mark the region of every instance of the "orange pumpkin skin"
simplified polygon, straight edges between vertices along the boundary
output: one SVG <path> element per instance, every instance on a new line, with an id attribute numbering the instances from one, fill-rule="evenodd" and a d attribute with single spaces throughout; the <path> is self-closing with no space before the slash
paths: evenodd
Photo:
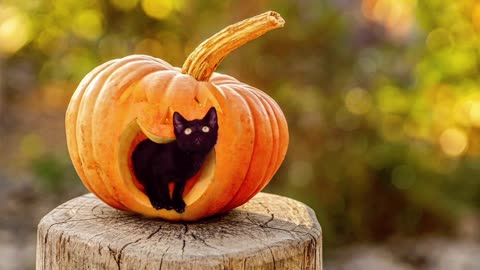
<path id="1" fill-rule="evenodd" d="M 133 55 L 107 62 L 92 70 L 81 82 L 72 97 L 66 113 L 66 132 L 68 149 L 74 166 L 82 181 L 89 190 L 112 207 L 169 220 L 194 220 L 224 212 L 243 204 L 264 188 L 278 169 L 286 154 L 288 143 L 288 129 L 284 115 L 276 102 L 263 92 L 226 75 L 213 72 L 226 55 L 243 44 L 273 29 L 283 26 L 284 21 L 277 12 L 266 12 L 225 28 L 198 46 L 187 59 L 182 69 L 174 67 L 160 59 L 143 55 Z M 171 210 L 157 210 L 153 208 L 140 183 L 134 176 L 131 158 L 132 152 L 141 140 L 148 138 L 158 143 L 174 140 L 172 118 L 174 112 L 179 112 L 188 119 L 200 119 L 212 105 L 216 108 L 219 127 L 218 141 L 214 149 L 207 157 L 199 173 L 187 182 L 183 197 L 187 207 L 181 214 Z"/>
<path id="2" fill-rule="evenodd" d="M 66 131 L 68 148 L 75 168 L 85 186 L 93 193 L 112 207 L 171 220 L 195 220 L 227 211 L 243 204 L 265 187 L 280 166 L 286 154 L 289 136 L 286 119 L 276 102 L 265 93 L 232 77 L 215 72 L 208 81 L 198 81 L 162 60 L 144 55 L 133 55 L 105 63 L 92 70 L 81 82 L 72 97 L 66 113 Z M 178 111 L 188 119 L 199 119 L 213 106 L 218 110 L 219 135 L 215 150 L 209 156 L 209 165 L 204 165 L 198 180 L 184 196 L 187 206 L 184 213 L 154 209 L 136 181 L 129 161 L 132 149 L 139 140 L 139 136 L 147 136 L 151 139 L 160 142 L 174 138 L 171 120 L 174 111 Z"/>

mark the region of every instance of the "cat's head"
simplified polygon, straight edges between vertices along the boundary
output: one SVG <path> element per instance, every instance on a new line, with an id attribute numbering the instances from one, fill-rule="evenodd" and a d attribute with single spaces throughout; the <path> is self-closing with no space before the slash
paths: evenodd
<path id="1" fill-rule="evenodd" d="M 216 143 L 218 135 L 218 131 L 217 112 L 213 106 L 202 119 L 186 120 L 180 113 L 176 112 L 174 113 L 173 118 L 174 131 L 176 138 L 176 140 L 181 150 L 189 152 L 209 152 Z"/>

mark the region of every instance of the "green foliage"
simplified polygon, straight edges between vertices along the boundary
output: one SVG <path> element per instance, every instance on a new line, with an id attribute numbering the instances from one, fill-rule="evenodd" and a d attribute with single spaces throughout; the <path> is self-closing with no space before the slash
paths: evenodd
<path id="1" fill-rule="evenodd" d="M 42 187 L 48 192 L 56 193 L 60 192 L 65 193 L 69 193 L 73 190 L 78 190 L 79 179 L 75 174 L 71 163 L 67 161 L 67 157 L 59 158 L 50 153 L 38 157 L 31 161 L 31 168 L 32 172 L 37 178 Z"/>
<path id="2" fill-rule="evenodd" d="M 42 185 L 53 191 L 57 190 L 61 185 L 63 179 L 64 169 L 62 165 L 60 164 L 58 160 L 50 156 L 43 156 L 40 158 L 32 161 L 32 171 L 38 178 L 41 181 Z"/>
<path id="3" fill-rule="evenodd" d="M 84 75 L 91 69 L 104 61 L 134 53 L 150 54 L 180 66 L 190 51 L 205 38 L 232 22 L 270 9 L 279 11 L 286 20 L 285 28 L 273 32 L 245 46 L 225 59 L 219 70 L 265 91 L 277 100 L 287 116 L 291 137 L 287 159 L 267 190 L 287 195 L 308 203 L 317 211 L 328 245 L 360 240 L 382 240 L 393 235 L 414 235 L 425 232 L 452 230 L 465 212 L 478 211 L 480 204 L 480 107 L 479 56 L 480 4 L 473 0 L 445 1 L 436 0 L 290 1 L 177 1 L 169 0 L 147 1 L 39 1 L 5 0 L 0 5 L 0 30 L 4 19 L 13 18 L 18 30 L 16 35 L 0 31 L 7 42 L 0 46 L 0 51 L 10 63 L 27 58 L 35 67 L 37 79 L 43 87 L 61 82 L 72 86 L 64 90 L 70 94 Z M 52 159 L 45 158 L 34 162 L 34 172 L 49 186 L 58 185 L 65 168 Z"/>

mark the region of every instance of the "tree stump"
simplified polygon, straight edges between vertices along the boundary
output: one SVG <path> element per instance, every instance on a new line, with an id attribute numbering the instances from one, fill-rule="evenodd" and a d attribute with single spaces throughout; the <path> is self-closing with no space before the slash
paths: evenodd
<path id="1" fill-rule="evenodd" d="M 59 206 L 44 217 L 38 225 L 36 270 L 75 269 L 322 269 L 321 228 L 312 209 L 300 202 L 282 196 L 260 193 L 246 204 L 223 215 L 190 223 L 175 223 L 145 217 L 111 208 L 91 194 L 78 197 Z"/>

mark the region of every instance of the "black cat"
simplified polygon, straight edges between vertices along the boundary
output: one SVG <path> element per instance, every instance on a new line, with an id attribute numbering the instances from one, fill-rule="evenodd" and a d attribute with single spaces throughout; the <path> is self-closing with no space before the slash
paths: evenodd
<path id="1" fill-rule="evenodd" d="M 182 196 L 187 180 L 194 176 L 200 169 L 207 155 L 213 148 L 217 141 L 218 133 L 217 113 L 214 107 L 211 107 L 203 119 L 187 120 L 177 112 L 174 113 L 173 118 L 174 131 L 176 140 L 165 144 L 159 144 L 147 139 L 138 144 L 132 155 L 133 166 L 135 174 L 140 182 L 144 185 L 146 193 L 153 207 L 158 210 L 164 208 L 168 210 L 173 209 L 179 213 L 184 212 L 186 206 Z M 172 198 L 170 198 L 168 186 L 170 182 L 174 182 L 174 188 Z"/>

